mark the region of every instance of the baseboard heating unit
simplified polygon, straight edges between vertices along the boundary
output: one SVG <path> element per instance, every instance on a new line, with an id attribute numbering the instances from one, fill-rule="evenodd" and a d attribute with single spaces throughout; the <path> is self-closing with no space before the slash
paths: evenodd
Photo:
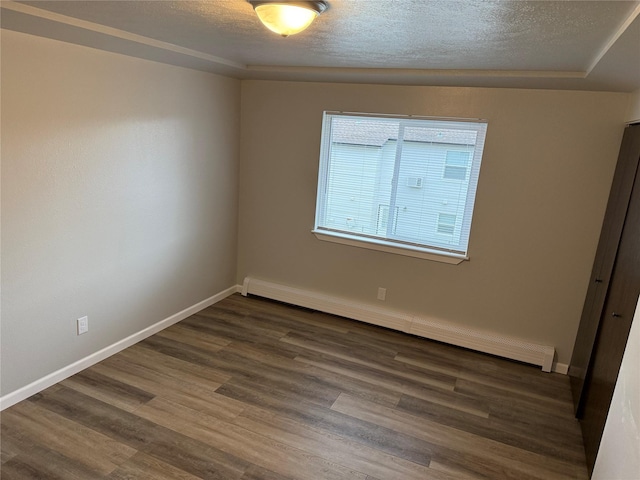
<path id="1" fill-rule="evenodd" d="M 436 319 L 413 315 L 390 309 L 375 307 L 366 304 L 306 290 L 283 285 L 246 276 L 243 283 L 242 296 L 250 294 L 275 300 L 392 329 L 457 346 L 535 365 L 541 366 L 543 371 L 548 372 L 552 370 L 555 351 L 553 346 L 541 345 L 514 338 L 467 327 Z M 559 364 L 555 371 L 563 370 Z"/>

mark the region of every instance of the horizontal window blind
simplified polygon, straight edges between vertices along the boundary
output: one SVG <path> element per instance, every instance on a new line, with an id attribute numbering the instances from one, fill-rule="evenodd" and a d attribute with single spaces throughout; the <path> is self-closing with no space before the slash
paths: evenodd
<path id="1" fill-rule="evenodd" d="M 324 112 L 315 230 L 322 233 L 333 232 L 349 235 L 362 240 L 379 239 L 400 246 L 404 245 L 467 256 L 467 252 L 475 197 L 487 124 L 481 121 L 441 120 L 407 117 L 382 117 Z"/>

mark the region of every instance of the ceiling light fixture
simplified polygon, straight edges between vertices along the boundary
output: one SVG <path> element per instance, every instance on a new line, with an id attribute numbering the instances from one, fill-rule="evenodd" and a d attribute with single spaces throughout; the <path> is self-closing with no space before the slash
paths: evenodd
<path id="1" fill-rule="evenodd" d="M 322 13 L 327 9 L 328 3 L 323 0 L 318 1 L 254 0 L 247 0 L 253 7 L 258 17 L 265 26 L 270 30 L 284 37 L 298 33 L 304 30 Z"/>

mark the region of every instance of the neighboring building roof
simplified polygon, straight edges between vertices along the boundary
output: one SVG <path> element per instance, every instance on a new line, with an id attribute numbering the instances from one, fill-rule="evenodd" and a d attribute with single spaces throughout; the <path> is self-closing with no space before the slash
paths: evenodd
<path id="1" fill-rule="evenodd" d="M 399 127 L 398 122 L 391 119 L 387 121 L 376 119 L 345 117 L 333 117 L 332 122 L 332 138 L 334 142 L 348 144 L 376 146 L 380 147 L 390 140 L 397 140 Z M 475 145 L 477 135 L 476 131 L 413 126 L 405 128 L 404 141 L 461 145 Z"/>

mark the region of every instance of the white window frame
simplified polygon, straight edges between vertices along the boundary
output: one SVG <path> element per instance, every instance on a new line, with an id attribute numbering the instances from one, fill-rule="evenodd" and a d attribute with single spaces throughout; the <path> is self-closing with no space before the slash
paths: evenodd
<path id="1" fill-rule="evenodd" d="M 479 119 L 463 119 L 405 116 L 393 115 L 378 115 L 358 113 L 330 112 L 324 112 L 323 119 L 315 224 L 312 233 L 320 240 L 397 254 L 453 264 L 458 264 L 468 259 L 468 244 L 477 186 L 487 127 L 487 122 Z M 465 125 L 464 129 L 477 131 L 477 138 L 473 156 L 468 167 L 469 183 L 466 207 L 464 213 L 464 222 L 466 247 L 463 251 L 444 248 L 437 246 L 406 242 L 391 238 L 384 238 L 323 227 L 322 220 L 327 199 L 328 172 L 330 159 L 331 145 L 331 124 L 332 118 L 341 116 L 356 117 L 366 117 L 384 119 L 397 119 L 405 125 L 415 122 L 423 124 L 430 121 L 440 124 L 448 122 Z"/>

